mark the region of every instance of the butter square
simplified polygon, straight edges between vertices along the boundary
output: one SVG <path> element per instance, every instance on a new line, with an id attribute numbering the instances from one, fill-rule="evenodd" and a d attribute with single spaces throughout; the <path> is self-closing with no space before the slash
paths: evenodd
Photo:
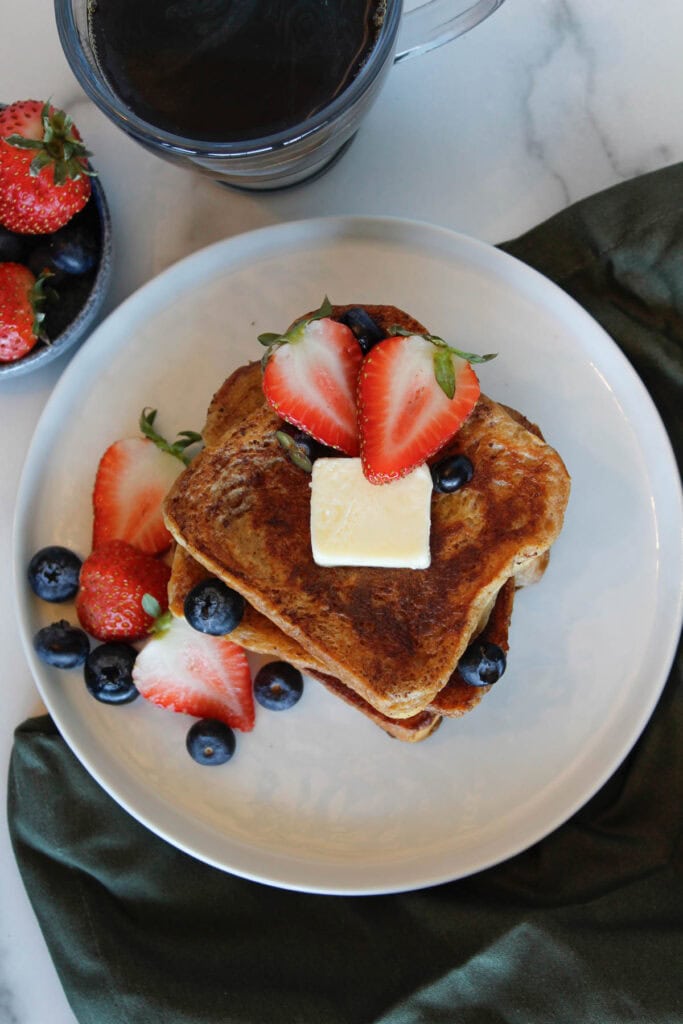
<path id="1" fill-rule="evenodd" d="M 313 558 L 319 566 L 358 566 L 421 569 L 430 566 L 430 515 L 433 484 L 427 465 L 422 465 L 403 478 L 380 485 L 370 483 L 363 474 L 360 458 L 319 458 L 314 462 L 312 471 L 310 527 Z"/>

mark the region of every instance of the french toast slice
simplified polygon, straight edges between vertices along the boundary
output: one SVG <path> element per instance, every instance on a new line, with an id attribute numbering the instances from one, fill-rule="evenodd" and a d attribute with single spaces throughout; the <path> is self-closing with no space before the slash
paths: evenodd
<path id="1" fill-rule="evenodd" d="M 242 621 L 230 634 L 232 640 L 250 651 L 288 662 L 319 681 L 333 694 L 361 712 L 393 737 L 408 742 L 417 742 L 427 737 L 438 727 L 441 717 L 459 717 L 474 708 L 491 686 L 474 687 L 466 683 L 456 670 L 443 689 L 426 709 L 407 719 L 395 719 L 383 714 L 372 707 L 359 695 L 325 672 L 324 667 L 266 617 L 247 604 Z M 177 546 L 174 552 L 169 587 L 169 608 L 175 616 L 183 617 L 185 598 L 195 585 L 211 574 L 181 547 Z M 501 589 L 480 635 L 484 639 L 494 643 L 507 653 L 509 624 L 511 618 L 515 587 L 512 577 Z"/>
<path id="2" fill-rule="evenodd" d="M 405 742 L 417 742 L 432 734 L 442 718 L 439 713 L 427 710 L 408 719 L 398 720 L 382 715 L 356 694 L 325 672 L 325 667 L 306 651 L 294 640 L 282 632 L 276 625 L 250 605 L 246 604 L 243 619 L 230 635 L 231 640 L 252 652 L 288 662 L 319 681 L 331 692 L 348 704 L 358 709 L 390 735 Z M 178 617 L 183 617 L 185 597 L 195 585 L 211 574 L 178 545 L 174 551 L 171 576 L 168 587 L 170 611 Z"/>
<path id="3" fill-rule="evenodd" d="M 232 640 L 252 652 L 271 656 L 284 660 L 305 671 L 316 669 L 325 672 L 325 665 L 310 654 L 295 640 L 283 632 L 277 625 L 247 602 L 241 622 L 229 635 Z M 184 600 L 192 588 L 213 574 L 197 561 L 181 546 L 177 544 L 173 556 L 171 575 L 168 586 L 169 608 L 176 617 L 184 617 Z"/>
<path id="4" fill-rule="evenodd" d="M 428 707 L 448 682 L 483 613 L 508 578 L 546 553 L 559 533 L 569 492 L 569 477 L 559 455 L 497 403 L 482 395 L 470 418 L 437 458 L 456 452 L 467 454 L 476 468 L 472 482 L 454 495 L 433 495 L 431 535 L 432 565 L 423 571 L 320 567 L 312 561 L 309 531 L 309 477 L 290 463 L 274 436 L 280 421 L 262 402 L 257 364 L 240 375 L 247 413 L 237 420 L 234 405 L 214 399 L 208 415 L 208 444 L 176 482 L 165 503 L 166 522 L 174 537 L 198 561 L 243 594 L 249 604 L 300 645 L 329 674 L 389 718 L 409 718 Z M 406 317 L 391 307 L 374 307 L 373 317 L 387 326 Z M 424 330 L 408 317 L 410 330 Z"/>
<path id="5" fill-rule="evenodd" d="M 491 689 L 491 685 L 473 686 L 465 681 L 456 668 L 446 684 L 434 697 L 428 707 L 430 711 L 435 712 L 444 717 L 461 717 L 478 705 L 486 693 Z M 516 586 L 515 577 L 510 577 L 498 592 L 496 599 L 483 627 L 473 638 L 487 641 L 496 645 L 507 655 L 509 648 L 509 629 L 512 615 Z"/>

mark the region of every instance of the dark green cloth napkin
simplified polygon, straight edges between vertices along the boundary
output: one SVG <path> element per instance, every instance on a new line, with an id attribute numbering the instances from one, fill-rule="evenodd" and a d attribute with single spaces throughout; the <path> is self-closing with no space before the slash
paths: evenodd
<path id="1" fill-rule="evenodd" d="M 464 880 L 413 893 L 381 897 L 322 897 L 285 892 L 229 876 L 196 861 L 158 839 L 119 808 L 84 771 L 47 717 L 31 720 L 17 729 L 9 780 L 9 822 L 18 864 L 68 997 L 80 1024 L 314 1024 L 470 1024 L 680 1023 L 683 1019 L 683 898 L 681 833 L 683 801 L 683 659 L 680 655 L 656 711 L 632 753 L 600 792 L 566 824 L 517 858 Z M 683 366 L 683 164 L 626 183 L 579 203 L 504 248 L 558 282 L 596 317 L 621 346 L 653 394 L 680 457 Z"/>

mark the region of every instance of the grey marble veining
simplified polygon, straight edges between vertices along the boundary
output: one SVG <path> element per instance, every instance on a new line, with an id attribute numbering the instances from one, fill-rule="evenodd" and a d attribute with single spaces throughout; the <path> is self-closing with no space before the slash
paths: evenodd
<path id="1" fill-rule="evenodd" d="M 5 1024 L 20 1024 L 20 1012 L 17 1005 L 14 987 L 10 978 L 5 979 L 5 969 L 4 971 L 5 960 L 0 949 L 0 1020 Z"/>

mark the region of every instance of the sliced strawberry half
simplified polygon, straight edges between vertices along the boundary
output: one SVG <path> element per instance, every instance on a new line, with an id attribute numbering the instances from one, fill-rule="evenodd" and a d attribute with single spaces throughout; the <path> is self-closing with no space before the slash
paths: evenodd
<path id="1" fill-rule="evenodd" d="M 188 461 L 184 449 L 199 440 L 199 435 L 188 431 L 182 433 L 174 444 L 169 444 L 153 430 L 155 410 L 143 410 L 140 425 L 145 437 L 128 438 L 116 441 L 106 450 L 99 463 L 93 491 L 93 550 L 111 540 L 123 540 L 147 554 L 159 554 L 170 547 L 172 538 L 163 521 L 162 503 L 171 486 Z"/>
<path id="2" fill-rule="evenodd" d="M 297 324 L 284 335 L 268 334 L 259 336 L 259 340 L 269 348 L 264 367 L 263 388 L 267 402 L 281 418 L 301 429 L 320 442 L 352 456 L 357 455 L 359 450 L 356 411 L 356 386 L 363 352 L 349 327 L 320 314 L 330 307 L 323 304 L 317 314 Z"/>
<path id="3" fill-rule="evenodd" d="M 148 554 L 160 553 L 170 546 L 172 539 L 164 523 L 161 510 L 163 500 L 182 468 L 178 460 L 156 448 L 153 442 L 143 438 L 130 438 L 117 441 L 106 450 L 99 463 L 93 494 L 93 550 L 112 539 L 122 539 Z"/>
<path id="4" fill-rule="evenodd" d="M 479 383 L 470 361 L 485 361 L 492 356 L 479 357 L 450 348 L 441 339 L 426 335 L 398 334 L 378 343 L 364 359 L 358 382 L 358 417 L 361 458 L 365 475 L 372 483 L 383 483 L 404 476 L 438 451 L 457 431 L 474 408 L 480 393 Z"/>
<path id="5" fill-rule="evenodd" d="M 135 685 L 144 698 L 161 707 L 200 718 L 218 719 L 234 729 L 249 731 L 254 727 L 255 715 L 251 675 L 245 652 L 241 647 L 222 636 L 213 636 L 197 632 L 184 619 L 172 618 L 166 629 L 148 641 L 137 657 L 133 671 Z"/>

